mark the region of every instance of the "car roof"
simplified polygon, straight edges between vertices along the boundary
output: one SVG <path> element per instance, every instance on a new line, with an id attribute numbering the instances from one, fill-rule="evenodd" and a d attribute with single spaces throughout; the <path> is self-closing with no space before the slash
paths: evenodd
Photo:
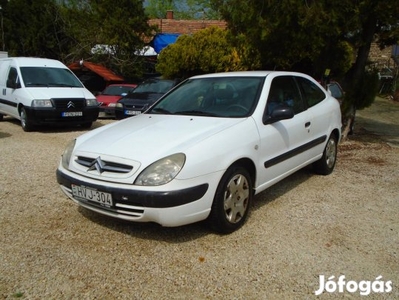
<path id="1" fill-rule="evenodd" d="M 1 59 L 1 61 L 14 61 L 18 66 L 23 67 L 48 67 L 63 68 L 67 68 L 63 63 L 57 60 L 44 58 L 32 57 L 9 57 Z"/>
<path id="2" fill-rule="evenodd" d="M 269 74 L 284 75 L 296 75 L 308 77 L 308 75 L 301 73 L 297 72 L 285 71 L 233 71 L 235 72 L 230 72 L 214 73 L 210 74 L 198 75 L 191 77 L 192 79 L 199 78 L 208 78 L 227 77 L 265 77 L 269 75 Z"/>

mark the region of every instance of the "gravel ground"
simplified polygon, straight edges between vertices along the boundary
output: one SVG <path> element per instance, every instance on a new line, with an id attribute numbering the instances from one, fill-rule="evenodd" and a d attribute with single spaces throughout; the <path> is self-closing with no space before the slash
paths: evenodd
<path id="1" fill-rule="evenodd" d="M 319 287 L 320 274 L 337 282 L 340 275 L 345 275 L 345 280 L 376 282 L 376 278 L 381 281 L 392 283 L 392 291 L 388 293 L 371 292 L 367 299 L 399 299 L 399 147 L 399 104 L 380 99 L 372 107 L 359 113 L 355 135 L 340 144 L 336 170 L 330 176 L 316 176 L 308 168 L 300 171 L 255 197 L 249 220 L 242 229 L 227 236 L 221 236 L 211 232 L 200 223 L 177 228 L 163 228 L 154 224 L 128 223 L 104 217 L 80 208 L 64 196 L 56 182 L 55 173 L 60 156 L 69 140 L 86 131 L 73 129 L 44 129 L 29 133 L 23 132 L 18 122 L 7 117 L 0 124 L 0 298 L 5 299 L 279 299 L 308 299 L 317 298 L 314 293 Z M 345 289 L 343 293 L 322 293 L 320 299 L 347 298 L 360 299 L 360 289 L 352 293 Z M 100 119 L 93 126 L 97 127 L 113 121 Z M 390 109 L 379 112 L 380 119 L 373 114 L 383 107 Z"/>

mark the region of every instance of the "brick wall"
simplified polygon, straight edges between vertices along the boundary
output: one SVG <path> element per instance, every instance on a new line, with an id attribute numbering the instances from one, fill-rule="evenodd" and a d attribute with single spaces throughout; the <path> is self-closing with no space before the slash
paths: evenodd
<path id="1" fill-rule="evenodd" d="M 186 20 L 164 19 L 153 19 L 149 21 L 149 25 L 157 25 L 161 33 L 189 34 L 192 34 L 200 30 L 207 28 L 211 26 L 216 26 L 224 29 L 227 27 L 225 21 L 213 20 Z"/>

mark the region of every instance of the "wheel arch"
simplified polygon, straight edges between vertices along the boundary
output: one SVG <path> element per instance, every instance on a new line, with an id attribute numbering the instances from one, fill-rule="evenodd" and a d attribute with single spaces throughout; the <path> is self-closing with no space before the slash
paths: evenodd
<path id="1" fill-rule="evenodd" d="M 254 192 L 254 188 L 256 180 L 256 167 L 254 162 L 249 158 L 242 158 L 237 160 L 233 163 L 232 163 L 230 167 L 235 166 L 240 166 L 246 169 L 248 172 L 251 178 L 253 190 Z"/>

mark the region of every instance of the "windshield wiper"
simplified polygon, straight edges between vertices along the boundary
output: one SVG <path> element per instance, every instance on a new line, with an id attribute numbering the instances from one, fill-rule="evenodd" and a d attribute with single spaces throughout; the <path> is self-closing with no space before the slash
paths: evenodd
<path id="1" fill-rule="evenodd" d="M 165 109 L 161 108 L 155 108 L 151 110 L 150 113 L 152 112 L 153 113 L 170 114 L 171 114 L 171 112 Z"/>
<path id="2" fill-rule="evenodd" d="M 61 83 L 49 83 L 48 86 L 57 87 L 77 87 L 79 86 L 69 84 Z"/>
<path id="3" fill-rule="evenodd" d="M 197 110 L 187 110 L 185 111 L 181 111 L 175 112 L 175 114 L 184 115 L 191 115 L 208 116 L 216 116 L 218 115 L 213 113 Z"/>
<path id="4" fill-rule="evenodd" d="M 37 86 L 35 87 L 48 87 L 48 84 L 44 83 L 37 83 L 33 82 L 29 82 L 24 85 L 26 86 L 33 87 Z"/>

